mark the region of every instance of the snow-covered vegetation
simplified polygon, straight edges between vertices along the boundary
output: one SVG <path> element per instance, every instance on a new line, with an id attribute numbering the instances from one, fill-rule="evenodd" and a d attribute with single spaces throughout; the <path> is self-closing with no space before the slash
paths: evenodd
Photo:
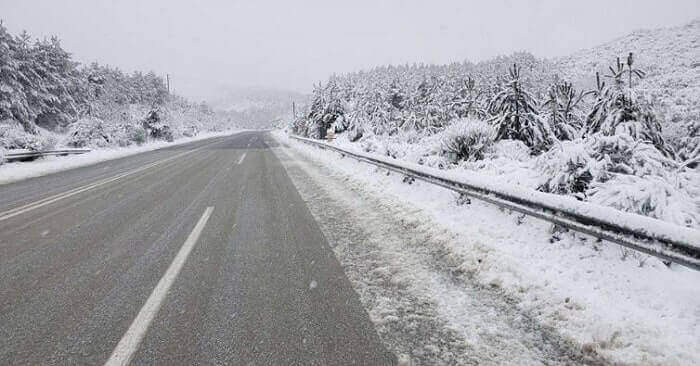
<path id="1" fill-rule="evenodd" d="M 196 104 L 169 93 L 163 79 L 154 73 L 126 73 L 112 67 L 96 64 L 82 65 L 74 61 L 69 53 L 63 49 L 57 38 L 34 40 L 25 32 L 16 37 L 0 24 L 0 149 L 20 149 L 45 150 L 59 146 L 104 148 L 138 145 L 150 140 L 170 141 L 182 137 L 191 137 L 202 131 L 219 131 L 231 127 L 231 121 L 215 114 L 206 104 Z"/>
<path id="2" fill-rule="evenodd" d="M 339 135 L 335 143 L 360 145 L 363 150 L 440 168 L 478 170 L 499 180 L 547 192 L 574 196 L 580 200 L 593 202 L 695 228 L 700 227 L 700 163 L 700 66 L 694 58 L 699 52 L 700 19 L 676 28 L 638 32 L 599 47 L 559 59 L 540 59 L 528 53 L 518 53 L 474 64 L 469 62 L 440 65 L 419 64 L 379 67 L 371 70 L 332 76 L 326 83 L 315 86 L 311 101 L 302 117 L 291 122 L 290 129 L 293 133 L 314 138 L 324 137 L 327 129 L 332 128 Z"/>

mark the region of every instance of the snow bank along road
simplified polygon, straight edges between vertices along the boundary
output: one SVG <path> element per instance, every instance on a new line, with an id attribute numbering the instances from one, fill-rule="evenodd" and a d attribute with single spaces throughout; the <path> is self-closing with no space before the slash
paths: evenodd
<path id="1" fill-rule="evenodd" d="M 397 363 L 396 357 L 385 348 L 344 271 L 278 158 L 269 148 L 273 140 L 261 132 L 245 132 L 232 136 L 214 138 L 137 155 L 0 186 L 0 364 L 197 364 L 274 365 L 278 364 L 377 365 Z"/>
<path id="2" fill-rule="evenodd" d="M 407 354 L 422 364 L 478 364 L 482 365 L 581 364 L 700 365 L 700 272 L 680 266 L 668 267 L 658 259 L 621 251 L 619 246 L 572 232 L 552 241 L 551 225 L 543 221 L 515 215 L 490 204 L 474 200 L 470 203 L 461 202 L 456 193 L 421 181 L 407 181 L 404 176 L 293 140 L 280 131 L 275 136 L 284 148 L 275 149 L 340 260 L 387 347 L 399 355 Z"/>

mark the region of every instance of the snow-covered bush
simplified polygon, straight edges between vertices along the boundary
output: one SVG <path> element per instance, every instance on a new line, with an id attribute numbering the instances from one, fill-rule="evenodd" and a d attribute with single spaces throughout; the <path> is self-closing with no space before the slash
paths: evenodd
<path id="1" fill-rule="evenodd" d="M 696 227 L 700 224 L 700 173 L 683 167 L 673 160 L 668 158 L 651 144 L 636 140 L 628 135 L 607 136 L 599 133 L 590 137 L 562 143 L 536 159 L 535 167 L 542 174 L 544 181 L 539 187 L 541 191 L 563 194 L 571 194 L 580 199 L 625 211 L 652 217 L 685 226 Z"/>
<path id="2" fill-rule="evenodd" d="M 688 165 L 689 167 L 694 168 L 700 166 L 700 136 L 694 136 L 689 137 L 681 137 L 676 140 L 676 145 L 678 149 L 677 154 L 678 159 Z"/>
<path id="3" fill-rule="evenodd" d="M 543 174 L 544 182 L 538 189 L 547 192 L 564 194 L 579 193 L 585 193 L 592 182 L 604 182 L 619 174 L 642 176 L 665 176 L 676 164 L 662 154 L 652 145 L 635 140 L 627 135 L 608 136 L 597 134 L 586 138 L 562 142 L 536 160 L 535 167 Z"/>
<path id="4" fill-rule="evenodd" d="M 355 142 L 361 139 L 364 135 L 364 131 L 362 126 L 360 125 L 353 125 L 353 126 L 348 132 L 348 137 L 349 141 L 354 142 Z"/>
<path id="5" fill-rule="evenodd" d="M 632 175 L 618 175 L 605 182 L 594 183 L 588 193 L 590 202 L 613 207 L 619 210 L 645 215 L 684 226 L 693 227 L 700 227 L 700 197 L 691 195 L 687 190 L 678 187 L 662 177 L 656 176 L 648 176 L 640 177 Z"/>
<path id="6" fill-rule="evenodd" d="M 106 147 L 110 145 L 111 139 L 105 127 L 105 123 L 101 120 L 94 118 L 88 117 L 81 119 L 72 125 L 68 133 L 66 145 L 77 148 L 88 147 Z"/>
<path id="7" fill-rule="evenodd" d="M 58 138 L 53 134 L 49 133 L 45 133 L 41 135 L 43 135 L 42 142 L 41 146 L 39 150 L 43 151 L 50 150 L 54 150 L 56 147 L 58 143 Z"/>
<path id="8" fill-rule="evenodd" d="M 15 121 L 6 121 L 0 121 L 0 147 L 7 149 L 24 149 L 36 151 L 48 150 L 53 148 L 56 144 L 56 139 L 53 135 L 37 134 L 31 134 L 26 132 L 20 124 Z"/>
<path id="9" fill-rule="evenodd" d="M 517 140 L 502 140 L 496 142 L 493 146 L 492 153 L 491 155 L 495 158 L 502 158 L 504 159 L 522 162 L 526 161 L 530 159 L 530 151 L 528 147 L 521 141 Z"/>
<path id="10" fill-rule="evenodd" d="M 146 142 L 146 131 L 142 128 L 137 128 L 134 128 L 129 137 L 130 137 L 129 141 L 133 141 L 138 145 L 140 145 Z"/>
<path id="11" fill-rule="evenodd" d="M 147 141 L 147 135 L 146 131 L 143 127 L 128 123 L 126 124 L 120 124 L 108 129 L 108 134 L 111 145 L 115 145 L 121 147 L 125 147 L 135 145 L 133 144 L 140 145 Z"/>
<path id="12" fill-rule="evenodd" d="M 540 185 L 539 190 L 546 192 L 562 194 L 580 194 L 586 191 L 589 185 L 596 177 L 600 177 L 602 168 L 591 156 L 584 141 L 580 139 L 572 141 L 564 141 L 536 159 L 535 164 L 536 169 L 540 171 L 545 181 Z"/>
<path id="13" fill-rule="evenodd" d="M 469 161 L 482 160 L 492 147 L 495 140 L 495 130 L 484 121 L 466 118 L 455 121 L 443 132 L 443 136 L 441 142 L 441 152 L 444 154 L 452 154 L 455 160 L 465 160 Z"/>
<path id="14" fill-rule="evenodd" d="M 142 126 L 147 132 L 148 136 L 154 139 L 161 140 L 169 141 L 173 141 L 174 138 L 172 130 L 169 125 L 165 123 L 162 119 L 158 110 L 151 110 L 142 122 Z"/>

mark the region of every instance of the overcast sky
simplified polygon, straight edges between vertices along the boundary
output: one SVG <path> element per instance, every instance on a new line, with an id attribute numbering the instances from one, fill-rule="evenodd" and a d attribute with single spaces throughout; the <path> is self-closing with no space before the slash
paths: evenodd
<path id="1" fill-rule="evenodd" d="M 220 0 L 179 1 L 175 0 L 42 0 L 0 0 L 0 18 L 14 34 L 26 29 L 35 37 L 58 35 L 66 49 L 82 62 L 96 61 L 120 67 L 125 70 L 153 70 L 160 74 L 171 73 L 176 92 L 199 99 L 208 97 L 219 86 L 256 86 L 291 89 L 308 93 L 312 83 L 324 80 L 333 72 L 346 72 L 377 65 L 413 62 L 440 63 L 465 60 L 478 61 L 500 54 L 526 49 L 538 56 L 558 56 L 608 41 L 637 29 L 679 25 L 700 16 L 700 1 L 696 0 L 586 0 L 568 1 L 564 0 L 404 1 L 355 0 L 283 1 L 256 0 L 252 1 Z"/>

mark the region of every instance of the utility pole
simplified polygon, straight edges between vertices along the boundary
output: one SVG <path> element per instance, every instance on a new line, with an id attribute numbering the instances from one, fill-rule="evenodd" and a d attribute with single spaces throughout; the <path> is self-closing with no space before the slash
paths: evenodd
<path id="1" fill-rule="evenodd" d="M 293 117 L 295 121 L 296 119 L 296 112 L 295 103 L 293 100 L 292 104 L 293 112 Z"/>
<path id="2" fill-rule="evenodd" d="M 166 74 L 166 82 L 168 94 L 170 94 L 170 79 L 169 74 Z"/>

